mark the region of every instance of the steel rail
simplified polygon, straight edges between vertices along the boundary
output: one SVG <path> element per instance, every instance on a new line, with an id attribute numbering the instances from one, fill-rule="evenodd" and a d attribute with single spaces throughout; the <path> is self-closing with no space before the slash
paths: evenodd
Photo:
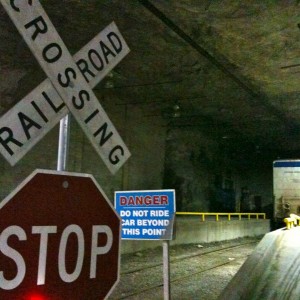
<path id="1" fill-rule="evenodd" d="M 205 252 L 206 253 L 198 253 L 178 258 L 171 260 L 170 264 L 178 263 L 184 260 L 192 258 L 199 256 L 203 256 L 208 255 L 212 253 L 219 252 L 225 252 L 231 249 L 238 248 L 248 244 L 254 244 L 258 241 L 249 241 L 251 242 L 242 243 L 237 245 L 231 246 L 224 248 L 220 248 Z M 231 263 L 232 262 L 227 260 L 222 262 L 205 269 L 202 269 L 196 272 L 192 272 L 187 275 L 178 276 L 170 280 L 171 283 L 177 282 L 181 280 L 185 280 L 198 274 L 204 273 Z M 163 287 L 163 282 L 145 287 L 135 291 L 130 292 L 116 299 L 125 299 L 151 290 L 157 288 Z M 127 272 L 122 272 L 121 275 L 128 275 L 133 273 L 137 273 L 149 269 L 156 267 L 160 267 L 163 263 L 158 263 L 142 268 L 134 269 Z"/>

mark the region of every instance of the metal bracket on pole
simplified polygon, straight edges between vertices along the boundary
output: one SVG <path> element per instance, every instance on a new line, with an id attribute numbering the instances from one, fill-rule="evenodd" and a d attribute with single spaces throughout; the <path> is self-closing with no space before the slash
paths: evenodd
<path id="1" fill-rule="evenodd" d="M 57 167 L 57 171 L 65 171 L 67 167 L 68 154 L 69 146 L 69 142 L 70 122 L 70 116 L 68 113 L 60 122 L 59 137 L 58 152 Z"/>

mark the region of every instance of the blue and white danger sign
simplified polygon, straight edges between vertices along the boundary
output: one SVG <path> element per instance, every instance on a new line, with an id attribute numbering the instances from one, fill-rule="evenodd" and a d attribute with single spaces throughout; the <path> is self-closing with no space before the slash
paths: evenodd
<path id="1" fill-rule="evenodd" d="M 147 191 L 119 191 L 115 192 L 115 207 L 122 220 L 122 239 L 133 239 L 156 240 L 171 240 L 173 236 L 173 227 L 175 219 L 175 190 L 149 190 Z"/>

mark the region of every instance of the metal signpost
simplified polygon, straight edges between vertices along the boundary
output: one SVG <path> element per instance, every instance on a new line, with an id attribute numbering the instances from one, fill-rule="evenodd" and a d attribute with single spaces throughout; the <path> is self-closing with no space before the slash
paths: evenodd
<path id="1" fill-rule="evenodd" d="M 10 195 L 0 203 L 0 291 L 1 299 L 93 299 L 106 298 L 112 291 L 119 279 L 120 243 L 120 219 L 103 192 L 91 175 L 84 174 L 37 170 L 30 176 Z M 61 120 L 60 145 L 57 169 L 64 170 L 66 166 L 68 129 L 69 124 L 67 115 L 71 112 L 110 171 L 113 175 L 125 162 L 129 157 L 130 153 L 94 94 L 92 89 L 130 50 L 113 22 L 72 58 L 63 42 L 43 9 L 39 1 L 24 1 L 0 0 L 3 6 L 32 51 L 48 77 L 37 87 L 0 119 L 0 152 L 12 166 L 16 163 L 43 137 Z"/>
<path id="2" fill-rule="evenodd" d="M 91 89 L 129 52 L 127 45 L 113 23 L 88 44 L 73 60 L 67 49 L 44 10 L 38 1 L 16 1 L 1 0 L 2 4 L 49 78 L 27 96 L 16 106 L 3 117 L 0 122 L 0 150 L 4 157 L 13 165 L 37 142 L 65 116 L 69 109 L 89 139 L 96 151 L 101 157 L 108 168 L 113 174 L 123 165 L 130 155 L 129 151 L 108 117 Z"/>
<path id="3" fill-rule="evenodd" d="M 169 240 L 173 240 L 173 230 L 176 212 L 175 203 L 175 190 L 150 190 L 146 191 L 119 191 L 115 192 L 115 207 L 122 220 L 122 239 L 141 240 L 163 240 L 163 269 L 164 291 L 164 300 L 170 299 L 170 275 L 169 252 Z"/>
<path id="4" fill-rule="evenodd" d="M 50 299 L 61 300 L 66 299 L 79 300 L 86 299 L 93 300 L 106 298 L 111 292 L 119 280 L 120 249 L 120 232 L 121 220 L 102 190 L 91 175 L 74 173 L 36 170 L 19 187 L 0 203 L 0 299 Z"/>
<path id="5" fill-rule="evenodd" d="M 70 116 L 68 113 L 60 122 L 59 138 L 58 145 L 57 169 L 57 171 L 63 171 L 67 170 L 67 163 L 69 147 L 70 129 Z"/>

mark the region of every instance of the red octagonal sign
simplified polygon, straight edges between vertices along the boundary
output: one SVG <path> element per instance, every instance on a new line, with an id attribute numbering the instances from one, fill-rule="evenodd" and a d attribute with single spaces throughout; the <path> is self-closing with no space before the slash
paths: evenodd
<path id="1" fill-rule="evenodd" d="M 36 170 L 10 195 L 0 203 L 0 299 L 32 300 L 103 299 L 107 297 L 119 280 L 119 261 L 120 229 L 121 223 L 119 217 L 101 189 L 91 175 L 74 173 Z"/>

